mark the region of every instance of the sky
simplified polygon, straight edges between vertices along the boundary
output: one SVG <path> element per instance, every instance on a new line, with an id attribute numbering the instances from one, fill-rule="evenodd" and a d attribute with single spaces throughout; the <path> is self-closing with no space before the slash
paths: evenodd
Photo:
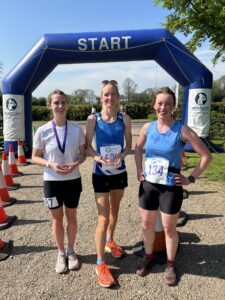
<path id="1" fill-rule="evenodd" d="M 169 12 L 159 6 L 154 6 L 153 1 L 141 0 L 136 1 L 124 0 L 103 1 L 103 0 L 27 0 L 15 0 L 5 1 L 1 0 L 0 31 L 0 62 L 3 67 L 3 76 L 9 72 L 37 42 L 43 34 L 50 33 L 79 33 L 108 31 L 131 30 L 154 29 L 161 28 Z M 120 93 L 123 94 L 123 83 L 126 78 L 130 78 L 138 85 L 137 92 L 140 92 L 148 88 L 155 88 L 167 85 L 173 87 L 176 83 L 174 79 L 167 73 L 154 61 L 140 61 L 138 62 L 129 62 L 82 64 L 59 65 L 54 70 L 33 92 L 33 96 L 38 97 L 45 97 L 54 89 L 60 89 L 69 94 L 78 89 L 92 89 L 98 97 L 99 93 L 99 83 L 105 79 L 114 79 L 118 81 L 119 85 Z M 209 45 L 207 42 L 193 54 L 213 73 L 214 80 L 219 78 L 224 75 L 224 63 L 219 62 L 214 68 L 211 61 L 214 54 L 210 49 Z M 175 35 L 183 44 L 188 40 L 180 33 Z"/>

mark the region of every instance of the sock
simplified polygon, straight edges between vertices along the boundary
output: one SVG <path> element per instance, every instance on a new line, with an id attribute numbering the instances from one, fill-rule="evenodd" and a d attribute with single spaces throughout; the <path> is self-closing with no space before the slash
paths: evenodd
<path id="1" fill-rule="evenodd" d="M 167 259 L 167 265 L 172 266 L 174 265 L 174 260 L 171 260 Z"/>
<path id="2" fill-rule="evenodd" d="M 65 250 L 59 250 L 58 253 L 60 256 L 65 256 L 66 255 Z"/>
<path id="3" fill-rule="evenodd" d="M 107 237 L 106 240 L 106 242 L 109 242 L 113 239 L 111 237 Z"/>
<path id="4" fill-rule="evenodd" d="M 67 250 L 67 254 L 70 254 L 74 252 L 74 246 L 68 246 Z"/>
<path id="5" fill-rule="evenodd" d="M 150 261 L 154 260 L 153 259 L 153 254 L 152 253 L 150 254 L 145 253 L 145 257 Z"/>
<path id="6" fill-rule="evenodd" d="M 99 265 L 103 262 L 103 259 L 98 258 L 96 264 Z"/>

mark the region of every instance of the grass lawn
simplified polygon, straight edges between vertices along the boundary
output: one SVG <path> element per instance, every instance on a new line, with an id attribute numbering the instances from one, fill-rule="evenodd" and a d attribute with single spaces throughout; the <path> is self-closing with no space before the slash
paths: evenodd
<path id="1" fill-rule="evenodd" d="M 210 180 L 213 181 L 225 181 L 225 153 L 212 153 L 213 158 L 211 162 L 206 169 L 203 174 Z M 192 153 L 186 152 L 186 158 L 185 162 L 188 168 L 191 169 L 195 167 L 199 160 L 199 156 L 195 153 Z M 190 169 L 189 172 L 190 174 Z"/>

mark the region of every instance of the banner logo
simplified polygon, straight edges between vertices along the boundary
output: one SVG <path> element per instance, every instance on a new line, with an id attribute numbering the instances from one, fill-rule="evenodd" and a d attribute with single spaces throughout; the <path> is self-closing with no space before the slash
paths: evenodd
<path id="1" fill-rule="evenodd" d="M 201 92 L 197 94 L 195 98 L 195 100 L 196 104 L 201 105 L 205 105 L 207 101 L 207 95 L 205 93 Z"/>
<path id="2" fill-rule="evenodd" d="M 8 111 L 12 111 L 16 110 L 17 106 L 17 101 L 13 98 L 8 98 L 6 101 L 6 107 Z"/>

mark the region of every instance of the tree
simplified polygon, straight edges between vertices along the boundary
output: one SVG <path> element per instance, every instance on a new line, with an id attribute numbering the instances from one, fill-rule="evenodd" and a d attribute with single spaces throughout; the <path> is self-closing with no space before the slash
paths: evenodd
<path id="1" fill-rule="evenodd" d="M 84 103 L 86 99 L 92 96 L 95 96 L 94 91 L 90 89 L 77 89 L 72 92 L 72 96 L 73 96 L 71 100 L 72 102 L 79 103 Z"/>
<path id="2" fill-rule="evenodd" d="M 137 87 L 138 87 L 136 83 L 130 78 L 126 78 L 124 82 L 123 83 L 123 88 L 125 97 L 126 95 L 127 101 L 131 101 L 133 97 L 135 94 Z"/>
<path id="3" fill-rule="evenodd" d="M 186 45 L 190 51 L 194 52 L 197 48 L 201 46 L 204 41 L 208 40 L 211 44 L 211 49 L 217 51 L 212 61 L 213 61 L 214 65 L 220 57 L 222 61 L 225 61 L 225 34 L 224 36 L 225 28 L 225 1 L 223 0 L 154 0 L 154 3 L 157 5 L 162 2 L 162 7 L 171 10 L 171 13 L 166 17 L 166 21 L 163 25 L 173 33 L 178 31 L 183 33 L 186 37 L 191 35 L 191 38 Z"/>
<path id="4" fill-rule="evenodd" d="M 46 106 L 47 104 L 46 98 L 45 97 L 41 97 L 37 98 L 36 97 L 32 97 L 32 104 L 36 106 Z"/>

